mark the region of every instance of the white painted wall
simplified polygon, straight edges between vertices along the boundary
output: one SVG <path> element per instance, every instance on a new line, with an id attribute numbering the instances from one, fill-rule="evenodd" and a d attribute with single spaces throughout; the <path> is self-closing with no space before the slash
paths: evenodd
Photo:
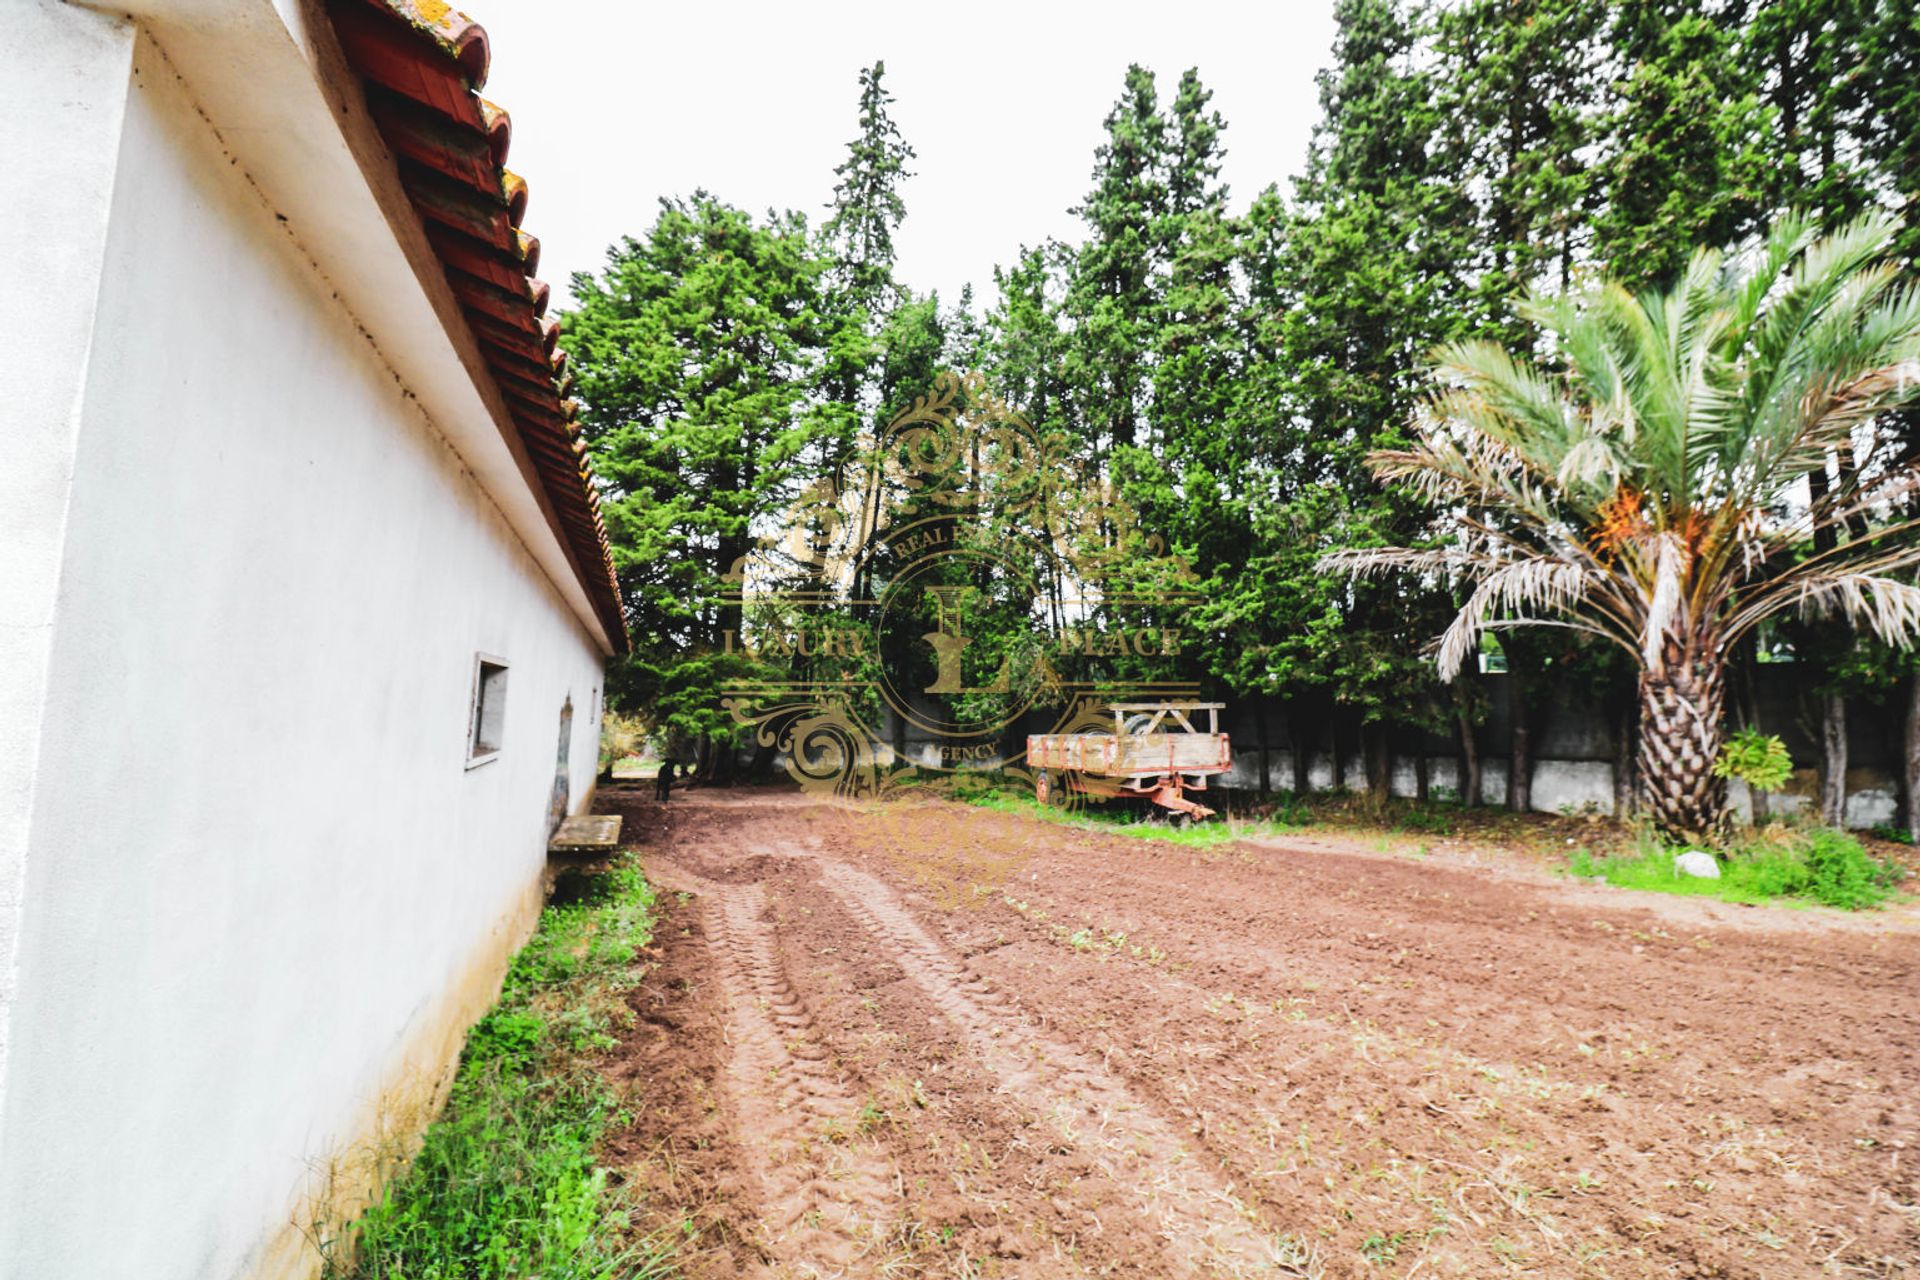
<path id="1" fill-rule="evenodd" d="M 74 451 L 134 38 L 133 25 L 121 18 L 70 9 L 54 0 L 29 0 L 8 9 L 0 45 L 0 109 L 10 180 L 21 197 L 10 212 L 10 238 L 17 275 L 33 303 L 0 308 L 0 347 L 11 354 L 0 362 L 0 1102 L 4 1094 L 29 822 L 38 762 L 38 726 L 44 697 Z"/>
<path id="2" fill-rule="evenodd" d="M 218 1280 L 252 1270 L 317 1165 L 349 1140 L 422 1023 L 511 920 L 541 871 L 562 701 L 573 699 L 573 807 L 591 791 L 601 656 L 579 620 L 213 134 L 168 62 L 141 37 L 118 152 L 112 203 L 81 407 L 31 803 L 11 1054 L 0 1104 L 0 1276 L 55 1280 Z M 511 659 L 505 750 L 494 763 L 465 769 L 467 705 L 476 650 Z M 27 149 L 67 146 L 60 118 L 29 119 Z M 76 51 L 111 24 L 68 10 Z"/>

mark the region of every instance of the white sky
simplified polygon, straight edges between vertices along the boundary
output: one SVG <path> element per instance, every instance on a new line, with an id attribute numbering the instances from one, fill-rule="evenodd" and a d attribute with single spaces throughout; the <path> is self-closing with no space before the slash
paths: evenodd
<path id="1" fill-rule="evenodd" d="M 858 70 L 884 58 L 895 121 L 918 155 L 903 193 L 909 211 L 897 241 L 901 279 L 952 304 L 966 281 L 987 301 L 993 265 L 1011 262 L 1021 244 L 1076 236 L 1079 224 L 1067 211 L 1087 193 L 1103 116 L 1120 94 L 1126 66 L 1136 60 L 1156 72 L 1164 105 L 1186 67 L 1197 66 L 1227 122 L 1225 176 L 1238 209 L 1269 181 L 1285 182 L 1300 170 L 1319 109 L 1314 75 L 1331 49 L 1332 0 L 1257 5 L 1178 0 L 1153 4 L 976 3 L 961 7 L 910 3 L 639 3 L 616 0 L 465 0 L 462 7 L 489 30 L 494 61 L 484 93 L 513 116 L 510 166 L 531 184 L 526 229 L 543 242 L 541 273 L 563 305 L 571 272 L 601 267 L 608 243 L 651 225 L 659 198 L 704 188 L 740 208 L 798 208 L 817 226 L 857 122 Z"/>

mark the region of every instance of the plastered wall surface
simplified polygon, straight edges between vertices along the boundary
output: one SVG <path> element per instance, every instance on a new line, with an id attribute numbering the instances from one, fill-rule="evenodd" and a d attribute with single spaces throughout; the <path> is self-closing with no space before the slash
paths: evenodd
<path id="1" fill-rule="evenodd" d="M 0 1106 L 0 1276 L 213 1280 L 274 1265 L 316 1170 L 363 1138 L 384 1097 L 442 1069 L 537 906 L 562 705 L 573 700 L 569 782 L 575 810 L 592 790 L 602 654 L 201 116 L 167 61 L 142 37 L 125 99 L 52 624 L 28 835 L 10 1055 Z M 490 764 L 466 768 L 468 702 L 476 650 L 511 661 L 504 748 Z"/>
<path id="2" fill-rule="evenodd" d="M 31 282 L 35 304 L 0 310 L 0 340 L 12 355 L 0 364 L 0 1100 L 4 1093 L 30 816 L 39 764 L 39 734 L 76 441 L 134 37 L 133 25 L 121 18 L 73 9 L 54 0 L 22 0 L 6 10 L 6 38 L 0 41 L 0 119 L 5 121 L 9 178 L 31 196 L 9 214 L 19 279 Z"/>

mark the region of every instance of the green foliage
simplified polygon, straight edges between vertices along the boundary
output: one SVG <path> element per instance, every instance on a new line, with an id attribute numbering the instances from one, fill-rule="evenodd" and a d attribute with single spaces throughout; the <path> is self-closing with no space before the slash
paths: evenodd
<path id="1" fill-rule="evenodd" d="M 1809 833 L 1802 853 L 1806 874 L 1805 882 L 1796 892 L 1828 905 L 1855 910 L 1885 902 L 1905 874 L 1903 868 L 1889 860 L 1875 859 L 1857 840 L 1842 832 L 1818 829 Z"/>
<path id="2" fill-rule="evenodd" d="M 1875 858 L 1855 838 L 1823 827 L 1797 831 L 1775 827 L 1725 851 L 1719 880 L 1680 876 L 1674 870 L 1673 859 L 1684 847 L 1646 838 L 1635 855 L 1599 859 L 1586 849 L 1576 849 L 1568 858 L 1568 869 L 1575 875 L 1602 880 L 1615 886 L 1749 903 L 1794 899 L 1853 911 L 1880 906 L 1893 896 L 1906 872 L 1895 862 Z"/>
<path id="3" fill-rule="evenodd" d="M 1714 765 L 1714 772 L 1717 777 L 1739 780 L 1756 789 L 1765 792 L 1777 791 L 1790 779 L 1793 767 L 1790 756 L 1781 738 L 1748 727 L 1730 735 Z"/>
<path id="4" fill-rule="evenodd" d="M 1275 809 L 1267 818 L 1249 819 L 1222 816 L 1191 823 L 1176 823 L 1163 811 L 1115 805 L 1091 804 L 1073 809 L 1041 804 L 1033 797 L 1031 785 L 1015 779 L 982 775 L 970 777 L 968 786 L 952 793 L 952 799 L 998 812 L 1017 814 L 1098 834 L 1168 842 L 1187 847 L 1210 848 L 1242 839 L 1293 833 L 1313 822 L 1312 810 L 1304 803 L 1283 792 Z"/>
<path id="5" fill-rule="evenodd" d="M 572 285 L 579 305 L 562 320 L 574 375 L 586 407 L 581 419 L 599 471 L 610 487 L 603 504 L 634 642 L 632 656 L 609 684 L 627 708 L 648 707 L 659 727 L 691 736 L 728 734 L 732 727 L 718 697 L 722 682 L 754 671 L 748 659 L 727 651 L 727 633 L 742 634 L 742 620 L 729 576 L 750 547 L 754 517 L 781 509 L 807 487 L 850 426 L 844 416 L 825 411 L 815 394 L 830 354 L 845 343 L 856 322 L 826 296 L 829 260 L 820 253 L 799 215 L 771 216 L 762 222 L 701 192 L 688 200 L 666 201 L 648 234 L 615 246 L 601 275 L 577 275 Z"/>
<path id="6" fill-rule="evenodd" d="M 893 287 L 894 235 L 907 213 L 898 186 L 911 175 L 906 164 L 916 156 L 887 113 L 893 97 L 883 86 L 885 62 L 877 62 L 860 72 L 859 135 L 849 144 L 847 159 L 834 170 L 838 180 L 831 214 L 822 226 L 822 236 L 835 255 L 852 302 L 871 308 Z"/>
<path id="7" fill-rule="evenodd" d="M 1450 806 L 1434 803 L 1423 806 L 1417 805 L 1409 806 L 1397 816 L 1394 825 L 1397 830 L 1427 834 L 1449 834 L 1455 829 L 1457 814 L 1449 810 Z"/>
<path id="8" fill-rule="evenodd" d="M 753 218 L 704 193 L 666 204 L 651 230 L 616 247 L 565 323 L 637 650 L 611 680 L 614 696 L 677 735 L 726 737 L 717 689 L 731 677 L 801 678 L 821 674 L 807 654 L 726 655 L 725 633 L 778 624 L 726 604 L 726 576 L 759 525 L 855 458 L 856 442 L 953 369 L 976 369 L 1052 443 L 1115 485 L 1194 578 L 1196 603 L 1173 616 L 1127 618 L 1095 605 L 1097 622 L 1184 626 L 1189 642 L 1177 657 L 1083 665 L 1064 674 L 1199 680 L 1209 695 L 1270 695 L 1319 715 L 1337 704 L 1368 722 L 1451 734 L 1486 715 L 1467 681 L 1440 681 L 1422 647 L 1465 608 L 1494 626 L 1525 620 L 1551 575 L 1518 573 L 1488 594 L 1446 554 L 1463 546 L 1418 488 L 1379 484 L 1366 458 L 1422 448 L 1418 426 L 1452 401 L 1427 402 L 1430 353 L 1445 349 L 1448 378 L 1478 395 L 1504 379 L 1553 438 L 1520 482 L 1585 546 L 1617 492 L 1630 493 L 1656 536 L 1705 534 L 1697 564 L 1746 567 L 1806 608 L 1896 620 L 1908 610 L 1894 574 L 1812 588 L 1795 569 L 1833 545 L 1897 551 L 1883 524 L 1911 507 L 1884 470 L 1848 465 L 1837 433 L 1792 443 L 1783 412 L 1877 322 L 1842 322 L 1848 296 L 1782 287 L 1732 298 L 1695 249 L 1751 242 L 1790 205 L 1809 209 L 1807 238 L 1879 207 L 1896 260 L 1920 254 L 1920 19 L 1912 3 L 1845 6 L 1826 0 L 1718 0 L 1596 5 L 1566 0 L 1338 0 L 1331 62 L 1318 78 L 1324 112 L 1300 179 L 1236 206 L 1220 177 L 1229 130 L 1197 68 L 1170 84 L 1129 66 L 1104 123 L 1075 237 L 1020 248 L 985 315 L 913 291 L 896 278 L 895 246 L 914 152 L 893 122 L 883 63 L 860 72 L 856 126 L 817 234 L 793 213 Z M 1539 706 L 1556 685 L 1598 690 L 1610 721 L 1623 720 L 1640 661 L 1586 631 L 1560 630 L 1511 647 L 1513 686 Z M 1832 687 L 1879 698 L 1908 659 L 1823 618 L 1801 656 Z M 1756 527 L 1733 508 L 1775 511 L 1782 477 L 1824 478 L 1830 450 L 1837 485 L 1814 499 L 1846 529 L 1786 532 L 1756 556 L 1739 549 Z M 1432 557 L 1391 583 L 1332 571 L 1327 555 L 1390 548 Z M 1833 422 L 1852 414 L 1910 445 L 1920 421 L 1884 395 L 1834 406 Z M 1472 500 L 1461 509 L 1489 543 L 1516 536 L 1509 510 Z M 1005 592 L 971 622 L 1018 632 L 1021 602 Z M 985 633 L 968 659 L 1018 658 L 1019 640 Z M 990 511 L 955 515 L 989 541 L 1003 532 Z M 1765 472 L 1767 491 L 1732 495 L 1711 486 Z M 1760 424 L 1756 434 L 1704 420 L 1718 409 Z M 1649 547 L 1596 558 L 1645 569 Z M 877 595 L 863 563 L 849 596 Z M 1906 297 L 1890 278 L 1877 285 L 1880 301 Z M 1159 567 L 1122 586 L 1160 583 Z"/>
<path id="9" fill-rule="evenodd" d="M 1735 27 L 1704 13 L 1671 14 L 1657 5 L 1623 7 L 1616 19 L 1615 39 L 1632 65 L 1606 121 L 1610 144 L 1596 176 L 1604 201 L 1594 217 L 1595 253 L 1616 279 L 1635 289 L 1672 281 L 1694 245 L 1736 243 L 1765 223 L 1776 156 L 1770 143 L 1778 113 L 1760 103 L 1758 70 L 1737 56 Z"/>
<path id="10" fill-rule="evenodd" d="M 644 719 L 638 716 L 609 710 L 604 714 L 599 749 L 599 767 L 603 772 L 620 761 L 640 754 L 645 747 L 649 731 Z"/>
<path id="11" fill-rule="evenodd" d="M 583 902 L 548 907 L 533 938 L 513 961 L 498 1005 L 471 1031 L 448 1102 L 410 1164 L 341 1236 L 323 1241 L 327 1280 L 580 1280 L 649 1280 L 672 1273 L 663 1248 L 632 1238 L 627 1208 L 596 1155 L 596 1145 L 618 1110 L 612 1090 L 582 1055 L 610 1044 L 605 1034 L 581 1036 L 582 1024 L 603 1028 L 625 1011 L 620 996 L 632 983 L 638 951 L 649 941 L 654 917 L 654 891 L 630 863 L 598 879 Z"/>

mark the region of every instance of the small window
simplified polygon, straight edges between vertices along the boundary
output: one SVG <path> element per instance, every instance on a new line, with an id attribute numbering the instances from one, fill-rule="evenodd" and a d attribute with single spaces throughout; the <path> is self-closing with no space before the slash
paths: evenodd
<path id="1" fill-rule="evenodd" d="M 502 748 L 507 689 L 508 667 L 505 661 L 483 655 L 476 655 L 470 714 L 468 768 L 492 760 Z"/>

